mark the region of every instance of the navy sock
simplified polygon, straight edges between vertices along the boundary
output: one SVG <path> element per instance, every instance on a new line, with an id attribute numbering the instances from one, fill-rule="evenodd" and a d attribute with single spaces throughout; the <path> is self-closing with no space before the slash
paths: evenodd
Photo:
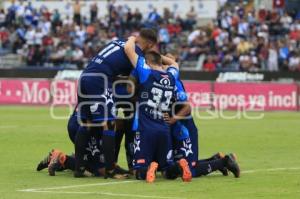
<path id="1" fill-rule="evenodd" d="M 84 157 L 86 148 L 85 150 L 85 148 L 88 142 L 89 134 L 89 132 L 87 128 L 82 126 L 81 127 L 80 126 L 76 135 L 75 142 L 75 170 L 79 172 L 84 172 L 86 164 L 85 166 L 85 164 Z"/>
<path id="2" fill-rule="evenodd" d="M 201 176 L 206 175 L 220 169 L 224 168 L 225 164 L 225 159 L 217 159 L 219 160 L 203 161 L 198 161 L 195 167 L 195 173 L 196 177 L 197 177 Z"/>
<path id="3" fill-rule="evenodd" d="M 102 136 L 103 142 L 103 150 L 105 162 L 105 167 L 106 171 L 108 171 L 113 170 L 115 161 L 115 132 L 111 130 L 103 130 L 103 138 Z"/>
<path id="4" fill-rule="evenodd" d="M 74 171 L 75 167 L 75 157 L 73 156 L 68 156 L 67 154 L 66 158 L 66 162 L 65 160 L 64 167 L 65 169 L 69 169 L 73 171 Z"/>

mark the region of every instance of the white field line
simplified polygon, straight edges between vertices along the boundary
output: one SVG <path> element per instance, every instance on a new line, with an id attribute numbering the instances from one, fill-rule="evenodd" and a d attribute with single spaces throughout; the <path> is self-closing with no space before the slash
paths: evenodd
<path id="1" fill-rule="evenodd" d="M 128 197 L 139 198 L 168 199 L 183 199 L 185 198 L 173 197 L 168 197 L 160 196 L 152 195 L 154 196 L 146 195 L 126 194 L 117 193 L 105 192 L 89 192 L 63 191 L 58 191 L 56 190 L 75 188 L 84 187 L 99 186 L 103 186 L 117 184 L 125 184 L 129 183 L 138 182 L 140 182 L 136 180 L 131 180 L 133 181 L 110 182 L 104 183 L 84 184 L 79 185 L 61 186 L 45 188 L 35 188 L 19 190 L 17 190 L 21 192 L 40 193 L 60 194 L 77 194 L 86 195 L 90 194 L 103 195 L 118 197 Z"/>
<path id="2" fill-rule="evenodd" d="M 136 180 L 126 180 L 128 181 L 111 182 L 99 183 L 87 184 L 71 185 L 65 186 L 61 186 L 45 188 L 35 188 L 19 190 L 17 191 L 26 192 L 40 191 L 55 190 L 67 189 L 74 188 L 86 187 L 97 186 L 103 186 L 117 184 L 124 184 L 128 183 L 139 182 Z"/>
<path id="3" fill-rule="evenodd" d="M 288 168 L 277 168 L 265 169 L 261 169 L 251 170 L 241 171 L 241 174 L 253 173 L 262 172 L 270 172 L 281 171 L 296 170 L 300 170 L 300 167 L 292 167 Z"/>
<path id="4" fill-rule="evenodd" d="M 84 184 L 77 185 L 61 186 L 54 187 L 40 188 L 32 188 L 28 189 L 18 190 L 17 191 L 21 192 L 40 193 L 61 194 L 79 194 L 84 195 L 93 194 L 110 196 L 119 197 L 124 197 L 143 198 L 164 199 L 185 199 L 181 197 L 174 197 L 154 196 L 146 195 L 126 194 L 119 193 L 103 192 L 89 192 L 81 191 L 83 192 L 73 191 L 60 191 L 58 190 L 64 189 L 77 188 L 81 187 L 102 186 L 117 184 L 124 184 L 138 182 L 140 182 L 136 180 L 127 180 L 129 181 L 111 182 L 104 183 Z M 300 170 L 300 167 L 290 167 L 288 168 L 279 168 L 263 169 L 249 170 L 241 171 L 241 174 L 248 174 L 262 172 L 266 172 L 287 171 L 295 171 Z"/>
<path id="5" fill-rule="evenodd" d="M 0 125 L 0 129 L 4 129 L 17 128 L 20 126 L 16 125 Z"/>
<path id="6" fill-rule="evenodd" d="M 32 193 L 40 193 L 57 194 L 72 194 L 87 195 L 91 195 L 89 194 L 96 195 L 103 195 L 115 197 L 123 197 L 140 198 L 144 198 L 161 199 L 185 199 L 187 198 L 177 197 L 172 197 L 152 195 L 153 196 L 147 195 L 128 194 L 114 193 L 108 192 L 90 192 L 82 191 L 84 192 L 68 191 L 54 191 L 40 190 L 36 190 L 34 191 L 29 191 Z"/>

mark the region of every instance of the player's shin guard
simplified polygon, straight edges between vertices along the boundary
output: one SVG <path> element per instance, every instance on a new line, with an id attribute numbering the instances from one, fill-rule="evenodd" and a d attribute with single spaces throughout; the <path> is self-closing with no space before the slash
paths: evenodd
<path id="1" fill-rule="evenodd" d="M 226 163 L 225 159 L 217 159 L 219 160 L 203 161 L 197 162 L 196 166 L 194 167 L 195 171 L 195 177 L 204 176 L 217 170 L 223 169 L 224 168 Z"/>
<path id="2" fill-rule="evenodd" d="M 84 158 L 85 152 L 85 148 L 88 142 L 89 132 L 87 128 L 82 126 L 80 127 L 79 127 L 75 140 L 75 171 L 74 175 L 75 177 L 79 177 L 81 173 L 83 173 L 85 169 L 85 163 Z"/>
<path id="3" fill-rule="evenodd" d="M 104 155 L 105 163 L 106 174 L 109 174 L 110 171 L 113 171 L 114 167 L 115 159 L 115 132 L 111 130 L 104 130 L 103 133 L 103 138 L 102 136 L 103 142 L 103 151 Z M 106 176 L 108 177 L 110 176 Z"/>

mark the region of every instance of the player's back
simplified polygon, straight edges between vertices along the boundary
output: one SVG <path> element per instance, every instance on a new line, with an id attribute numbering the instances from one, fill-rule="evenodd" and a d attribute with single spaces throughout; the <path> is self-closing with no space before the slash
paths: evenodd
<path id="1" fill-rule="evenodd" d="M 126 55 L 124 49 L 125 41 L 119 40 L 114 40 L 106 45 L 97 55 L 93 57 L 87 66 L 84 71 L 84 73 L 101 73 L 111 77 L 119 75 L 129 75 L 133 67 L 130 61 Z M 136 46 L 136 50 L 137 54 L 141 55 L 143 54 L 140 48 Z"/>
<path id="2" fill-rule="evenodd" d="M 175 80 L 171 73 L 160 71 L 155 70 L 151 70 L 151 72 L 146 81 L 140 84 L 139 93 L 139 98 L 138 100 L 139 104 L 138 108 L 139 114 L 139 120 L 143 120 L 147 123 L 148 122 L 155 123 L 159 125 L 167 126 L 163 118 L 163 113 L 169 111 L 170 107 L 171 100 L 175 94 Z"/>

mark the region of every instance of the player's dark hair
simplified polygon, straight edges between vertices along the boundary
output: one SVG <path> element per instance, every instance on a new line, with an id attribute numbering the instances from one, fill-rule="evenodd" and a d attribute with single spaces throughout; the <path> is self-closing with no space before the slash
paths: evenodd
<path id="1" fill-rule="evenodd" d="M 145 55 L 146 61 L 152 64 L 161 65 L 162 65 L 162 58 L 160 54 L 158 52 L 151 50 L 152 51 L 148 51 Z"/>
<path id="2" fill-rule="evenodd" d="M 141 32 L 139 33 L 141 37 L 156 44 L 158 41 L 157 37 L 157 33 L 154 29 L 148 28 L 143 28 L 139 31 Z"/>

